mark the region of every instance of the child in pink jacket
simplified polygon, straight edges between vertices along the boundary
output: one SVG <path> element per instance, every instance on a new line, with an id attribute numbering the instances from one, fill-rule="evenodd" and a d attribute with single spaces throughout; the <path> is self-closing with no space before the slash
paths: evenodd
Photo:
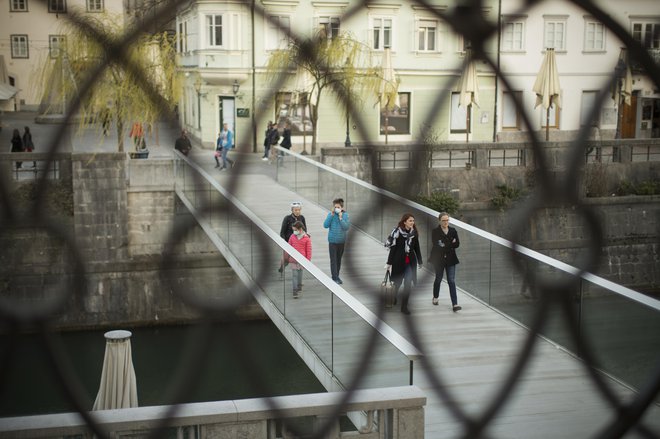
<path id="1" fill-rule="evenodd" d="M 308 260 L 311 260 L 312 254 L 311 238 L 306 234 L 303 223 L 301 221 L 297 221 L 292 225 L 293 233 L 290 237 L 288 243 Z M 292 275 L 293 297 L 298 298 L 301 293 L 302 281 L 302 267 L 293 257 L 289 256 L 289 264 L 292 270 Z"/>

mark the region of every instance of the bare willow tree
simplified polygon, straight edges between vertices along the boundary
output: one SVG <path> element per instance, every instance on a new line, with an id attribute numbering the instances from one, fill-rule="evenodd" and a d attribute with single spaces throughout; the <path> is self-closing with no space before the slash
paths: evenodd
<path id="1" fill-rule="evenodd" d="M 82 126 L 91 120 L 96 120 L 100 117 L 108 117 L 116 122 L 119 152 L 124 152 L 124 134 L 131 122 L 138 122 L 151 127 L 162 114 L 172 109 L 178 100 L 181 90 L 181 80 L 176 68 L 176 56 L 175 37 L 167 33 L 139 35 L 121 48 L 122 59 L 111 56 L 110 46 L 121 41 L 125 34 L 124 18 L 120 15 L 105 13 L 84 16 L 84 27 L 77 19 L 65 22 L 62 34 L 66 35 L 66 44 L 59 48 L 59 54 L 55 60 L 47 60 L 43 65 L 40 73 L 43 90 L 45 112 L 63 112 L 67 103 L 74 99 L 80 99 L 79 114 Z M 78 88 L 99 65 L 107 65 L 94 80 L 94 84 L 85 96 L 79 96 Z M 153 91 L 157 92 L 163 99 L 154 99 Z M 103 37 L 94 38 L 89 30 Z M 164 101 L 170 108 L 163 108 Z M 150 84 L 151 89 L 144 84 Z"/>
<path id="2" fill-rule="evenodd" d="M 308 89 L 303 90 L 310 98 L 310 116 L 312 127 L 312 155 L 316 154 L 318 117 L 321 100 L 324 91 L 330 88 L 339 105 L 348 113 L 362 105 L 366 96 L 376 97 L 379 89 L 381 73 L 379 69 L 372 65 L 372 55 L 369 47 L 357 40 L 349 33 L 341 33 L 330 38 L 323 27 L 313 37 L 306 39 L 291 39 L 289 46 L 285 49 L 274 51 L 271 55 L 267 64 L 269 79 L 295 71 L 305 71 L 312 77 Z"/>

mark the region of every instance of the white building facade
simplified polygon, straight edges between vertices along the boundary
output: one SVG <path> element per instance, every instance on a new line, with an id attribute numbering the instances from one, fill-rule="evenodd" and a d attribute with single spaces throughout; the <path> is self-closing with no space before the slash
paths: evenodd
<path id="1" fill-rule="evenodd" d="M 353 1 L 257 0 L 253 9 L 249 2 L 197 0 L 185 3 L 177 13 L 177 26 L 181 68 L 187 77 L 183 98 L 179 105 L 182 124 L 205 145 L 212 146 L 224 121 L 234 126 L 238 145 L 259 149 L 267 120 L 293 120 L 294 144 L 309 144 L 311 136 L 303 137 L 311 128 L 287 97 L 295 87 L 295 72 L 275 90 L 265 75 L 265 67 L 273 50 L 287 46 L 287 32 L 309 36 L 322 25 L 330 33 L 347 32 L 372 48 L 376 61 L 386 46 L 391 48 L 393 66 L 400 80 L 400 106 L 390 118 L 394 121 L 388 126 L 389 143 L 419 142 L 423 126 L 430 125 L 434 137 L 441 141 L 466 141 L 465 111 L 457 103 L 457 84 L 465 57 L 465 42 L 438 14 L 452 14 L 457 4 L 436 1 L 430 10 L 414 2 L 390 1 L 359 6 Z M 613 32 L 591 15 L 567 1 L 551 0 L 538 2 L 534 8 L 524 9 L 522 0 L 484 2 L 482 17 L 499 29 L 486 44 L 486 53 L 512 85 L 509 91 L 487 63 L 478 62 L 479 106 L 472 109 L 469 130 L 469 141 L 520 141 L 528 139 L 527 132 L 545 130 L 545 110 L 536 106 L 533 85 L 547 47 L 555 49 L 562 91 L 561 106 L 550 111 L 550 140 L 566 140 L 574 137 L 581 126 L 589 124 L 591 137 L 613 138 L 620 114 L 612 99 L 606 99 L 594 119 L 588 116 L 598 94 L 613 76 L 622 44 Z M 343 146 L 348 133 L 353 143 L 362 144 L 384 142 L 383 122 L 375 98 L 365 97 L 365 106 L 359 110 L 365 121 L 364 136 L 352 120 L 346 121 L 342 105 L 326 94 L 319 110 L 318 142 L 320 146 Z M 660 3 L 653 0 L 636 0 L 628 2 L 600 2 L 600 6 L 653 53 L 660 51 Z M 642 71 L 634 71 L 633 106 L 624 108 L 623 137 L 642 138 L 660 136 L 660 126 L 655 120 L 660 112 L 655 87 Z M 525 126 L 520 110 L 513 105 L 514 96 L 530 116 L 530 127 Z"/>
<path id="2" fill-rule="evenodd" d="M 5 111 L 37 110 L 42 98 L 41 93 L 42 89 L 38 73 L 45 62 L 57 56 L 59 48 L 66 45 L 67 39 L 64 29 L 64 24 L 69 14 L 75 11 L 84 14 L 98 14 L 106 12 L 123 15 L 124 9 L 123 1 L 105 0 L 4 0 L 0 15 L 0 62 L 5 64 L 8 84 L 19 90 L 14 97 L 0 103 Z"/>

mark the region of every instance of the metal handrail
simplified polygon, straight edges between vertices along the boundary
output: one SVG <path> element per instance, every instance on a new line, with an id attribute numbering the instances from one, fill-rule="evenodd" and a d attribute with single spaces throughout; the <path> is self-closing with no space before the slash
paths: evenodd
<path id="1" fill-rule="evenodd" d="M 174 151 L 176 159 L 182 160 L 201 175 L 204 179 L 229 201 L 271 240 L 292 257 L 327 288 L 331 293 L 345 304 L 410 360 L 413 361 L 424 355 L 413 345 L 359 301 L 337 284 L 314 264 L 305 258 L 296 250 L 286 242 L 263 221 L 246 206 L 224 188 L 215 180 L 200 166 L 178 151 Z"/>
<path id="2" fill-rule="evenodd" d="M 591 273 L 583 271 L 578 268 L 506 239 L 456 219 L 452 217 L 452 224 L 464 230 L 540 262 L 551 266 L 570 275 L 579 277 L 598 286 L 642 304 L 660 312 L 660 301 Z M 324 170 L 374 192 L 437 218 L 439 212 L 381 188 L 307 157 L 278 146 L 274 146 L 277 150 Z"/>

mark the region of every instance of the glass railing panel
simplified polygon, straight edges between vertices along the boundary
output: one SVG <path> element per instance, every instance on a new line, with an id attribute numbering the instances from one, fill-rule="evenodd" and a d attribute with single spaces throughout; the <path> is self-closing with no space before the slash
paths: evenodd
<path id="1" fill-rule="evenodd" d="M 227 210 L 227 237 L 224 241 L 232 253 L 239 261 L 249 274 L 253 275 L 252 249 L 252 220 L 246 216 L 231 203 Z"/>
<path id="2" fill-rule="evenodd" d="M 382 235 L 381 216 L 380 209 L 381 199 L 381 195 L 374 191 L 352 182 L 348 182 L 345 208 L 349 213 L 354 226 L 362 230 L 369 235 L 374 237 Z"/>
<path id="3" fill-rule="evenodd" d="M 339 175 L 337 175 L 331 172 L 319 169 L 318 180 L 318 188 L 319 204 L 329 210 L 332 206 L 332 201 L 337 198 L 345 199 L 345 202 L 349 200 L 346 189 L 346 179 Z M 344 207 L 348 207 L 346 203 Z"/>
<path id="4" fill-rule="evenodd" d="M 364 376 L 356 388 L 372 388 L 392 386 L 403 386 L 409 384 L 409 360 L 401 351 L 396 348 L 353 310 L 337 297 L 333 295 L 333 372 L 336 378 L 345 386 L 351 385 L 356 374 L 360 373 Z M 366 370 L 361 369 L 361 361 L 365 356 L 366 349 L 373 342 L 374 347 L 366 365 Z"/>
<path id="5" fill-rule="evenodd" d="M 466 231 L 457 227 L 460 245 L 456 251 L 459 261 L 459 265 L 457 266 L 456 279 L 457 286 L 462 289 L 489 304 L 490 287 L 491 241 L 487 239 Z"/>
<path id="6" fill-rule="evenodd" d="M 217 190 L 213 189 L 210 199 L 211 204 L 208 215 L 209 220 L 212 227 L 223 242 L 227 242 L 228 228 L 228 221 L 227 200 Z"/>
<path id="7" fill-rule="evenodd" d="M 596 354 L 597 366 L 606 372 L 637 388 L 643 388 L 650 378 L 651 373 L 660 361 L 660 320 L 659 311 L 621 295 L 614 293 L 587 281 L 583 281 L 582 318 L 582 330 L 587 343 Z"/>
<path id="8" fill-rule="evenodd" d="M 321 205 L 324 200 L 319 201 L 319 169 L 312 164 L 302 160 L 297 160 L 295 168 L 295 184 L 293 190 L 298 193 L 301 197 L 312 201 Z"/>
<path id="9" fill-rule="evenodd" d="M 332 313 L 331 302 L 332 293 L 317 279 L 304 269 L 302 273 L 302 288 L 298 298 L 294 298 L 292 280 L 293 275 L 291 266 L 288 266 L 286 275 L 287 281 L 284 287 L 285 305 L 285 316 L 299 334 L 330 370 L 332 363 Z"/>
<path id="10" fill-rule="evenodd" d="M 295 190 L 294 189 L 296 178 L 297 159 L 290 155 L 285 153 L 278 161 L 277 174 L 277 179 L 278 183 L 287 188 L 291 190 Z"/>
<path id="11" fill-rule="evenodd" d="M 254 268 L 251 274 L 253 279 L 275 305 L 281 313 L 285 314 L 286 302 L 290 298 L 286 296 L 287 288 L 287 284 L 290 288 L 291 280 L 291 270 L 286 267 L 279 271 L 283 258 L 284 252 L 279 245 L 263 233 L 260 229 L 254 228 L 251 250 L 251 254 Z"/>

